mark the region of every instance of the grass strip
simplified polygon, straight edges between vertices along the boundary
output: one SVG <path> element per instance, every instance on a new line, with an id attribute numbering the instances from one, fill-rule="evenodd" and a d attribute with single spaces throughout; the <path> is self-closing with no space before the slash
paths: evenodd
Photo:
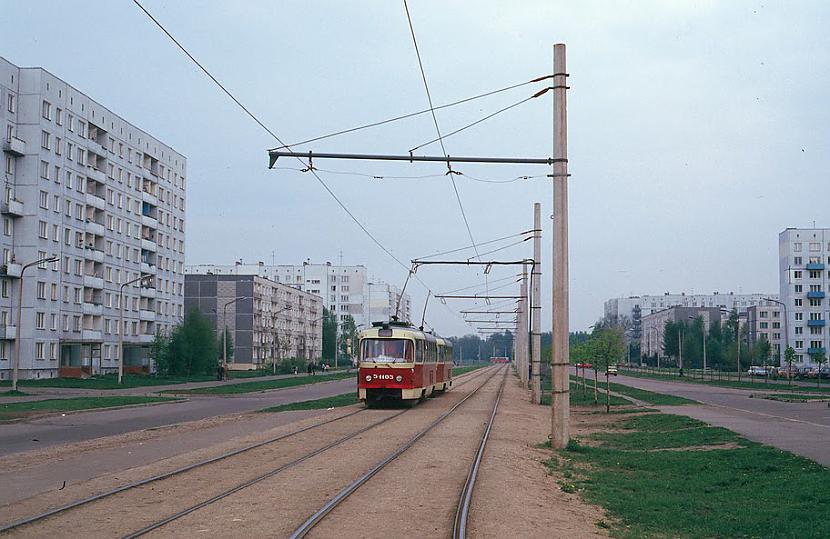
<path id="1" fill-rule="evenodd" d="M 791 402 L 802 403 L 816 400 L 821 401 L 830 401 L 830 395 L 809 395 L 785 393 L 783 394 L 756 394 L 752 395 L 752 398 L 758 398 L 783 402 Z"/>
<path id="2" fill-rule="evenodd" d="M 570 386 L 570 404 L 576 406 L 605 406 L 605 398 L 604 389 L 600 388 L 598 395 L 598 402 L 594 402 L 594 397 L 593 386 L 589 386 L 583 391 L 582 386 L 571 381 Z M 540 405 L 550 406 L 551 402 L 551 388 L 549 379 L 546 385 L 543 379 L 541 400 Z M 626 399 L 615 396 L 610 396 L 610 406 L 630 405 L 632 402 Z"/>
<path id="3" fill-rule="evenodd" d="M 123 383 L 119 385 L 115 374 L 108 374 L 85 379 L 79 378 L 56 378 L 25 380 L 19 381 L 20 387 L 39 387 L 72 388 L 102 390 L 109 390 L 142 387 L 212 381 L 216 380 L 216 374 L 181 376 L 124 374 Z M 272 375 L 271 371 L 257 370 L 250 371 L 230 371 L 230 379 L 244 379 Z M 6 386 L 10 387 L 10 382 L 0 382 L 0 387 Z"/>
<path id="4" fill-rule="evenodd" d="M 356 373 L 352 372 L 350 373 L 337 373 L 329 375 L 309 376 L 299 376 L 272 380 L 247 382 L 209 387 L 198 388 L 187 390 L 168 390 L 164 393 L 189 394 L 236 394 L 256 392 L 310 384 L 326 382 L 355 377 Z"/>
<path id="5" fill-rule="evenodd" d="M 610 383 L 610 390 L 617 393 L 645 402 L 652 405 L 679 405 L 698 404 L 693 400 L 681 397 L 648 391 L 617 383 Z M 582 379 L 572 375 L 571 377 L 572 383 L 578 380 L 580 384 Z M 600 380 L 599 387 L 600 391 L 604 391 L 605 383 Z M 593 380 L 589 379 L 587 384 L 589 388 L 593 388 Z"/>
<path id="6" fill-rule="evenodd" d="M 357 398 L 356 392 L 351 392 L 338 395 L 312 400 L 283 404 L 259 410 L 259 412 L 278 412 L 302 410 L 325 409 L 352 405 L 360 402 Z"/>
<path id="7" fill-rule="evenodd" d="M 84 410 L 89 410 L 169 401 L 173 402 L 181 399 L 160 397 L 126 396 L 106 396 L 102 397 L 84 397 L 61 399 L 54 399 L 0 404 L 0 421 L 7 421 L 44 413 L 53 413 Z"/>
<path id="8" fill-rule="evenodd" d="M 16 397 L 27 396 L 28 394 L 24 392 L 17 390 L 7 390 L 9 391 L 0 392 L 0 397 Z"/>
<path id="9" fill-rule="evenodd" d="M 753 389 L 757 390 L 762 389 L 770 391 L 786 391 L 807 392 L 830 393 L 830 385 L 826 381 L 819 387 L 813 382 L 814 385 L 802 385 L 794 384 L 790 386 L 784 381 L 771 381 L 767 384 L 764 378 L 757 379 L 758 381 L 751 382 L 734 380 L 702 379 L 699 376 L 695 377 L 689 375 L 682 377 L 671 374 L 653 373 L 627 369 L 622 368 L 619 373 L 627 376 L 678 382 L 697 383 L 729 388 L 744 389 Z M 802 378 L 801 382 L 805 382 Z"/>
<path id="10" fill-rule="evenodd" d="M 474 365 L 464 366 L 459 366 L 453 367 L 453 376 L 457 376 L 482 368 L 492 365 L 487 362 L 482 362 Z"/>
<path id="11" fill-rule="evenodd" d="M 627 538 L 658 537 L 708 538 L 715 537 L 830 537 L 830 519 L 824 518 L 830 510 L 826 489 L 830 481 L 830 470 L 802 457 L 749 441 L 730 431 L 681 416 L 651 414 L 625 420 L 618 425 L 628 432 L 594 434 L 591 438 L 600 445 L 584 445 L 576 441 L 545 464 L 564 477 L 561 488 L 580 493 L 587 501 L 604 506 L 611 517 L 612 536 Z"/>

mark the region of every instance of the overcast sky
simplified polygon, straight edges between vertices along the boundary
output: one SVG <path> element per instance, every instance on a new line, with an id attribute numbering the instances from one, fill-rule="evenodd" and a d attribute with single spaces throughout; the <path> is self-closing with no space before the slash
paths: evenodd
<path id="1" fill-rule="evenodd" d="M 603 300 L 620 295 L 671 292 L 777 292 L 777 234 L 785 227 L 829 226 L 830 89 L 830 3 L 815 1 L 692 2 L 410 1 L 410 10 L 435 105 L 552 73 L 552 44 L 562 42 L 568 45 L 570 196 L 571 328 L 582 330 L 601 316 Z M 199 71 L 130 0 L 66 1 L 3 0 L 0 21 L 0 54 L 18 65 L 44 67 L 188 157 L 187 263 L 339 261 L 365 265 L 376 278 L 401 284 L 407 273 L 364 234 L 312 176 L 292 170 L 268 170 L 266 149 L 277 144 Z M 402 1 L 143 1 L 144 5 L 253 112 L 287 143 L 425 108 L 427 103 Z M 320 172 L 322 179 L 379 240 L 402 261 L 470 244 L 445 165 L 318 161 L 320 169 L 383 176 L 439 176 L 420 179 L 384 179 Z M 543 178 L 501 184 L 481 183 L 460 175 L 455 180 L 477 243 L 532 228 L 532 202 L 544 204 L 544 329 L 550 325 L 551 184 Z M 450 155 L 549 157 L 552 152 L 552 99 L 549 93 L 446 140 Z M 401 153 L 436 136 L 430 116 L 426 115 L 301 147 L 315 151 Z M 537 84 L 436 112 L 444 133 L 525 98 L 545 85 Z M 477 269 L 424 267 L 417 273 L 436 293 L 484 282 Z M 458 165 L 455 169 L 479 179 L 501 180 L 550 172 L 545 166 Z M 452 311 L 471 304 L 431 304 L 426 320 L 442 334 L 464 334 L 468 329 Z M 529 242 L 490 256 L 517 258 L 532 256 Z M 409 287 L 418 312 L 427 291 L 417 282 Z M 517 269 L 493 269 L 491 279 L 505 278 Z M 418 153 L 440 154 L 440 146 L 430 145 Z M 301 168 L 297 162 L 279 160 L 280 167 Z"/>

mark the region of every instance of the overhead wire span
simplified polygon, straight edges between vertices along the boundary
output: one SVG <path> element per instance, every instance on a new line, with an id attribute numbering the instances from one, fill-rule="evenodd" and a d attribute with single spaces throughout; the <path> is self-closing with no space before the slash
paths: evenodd
<path id="1" fill-rule="evenodd" d="M 485 286 L 485 283 L 480 283 L 472 285 L 465 287 L 456 289 L 443 292 L 442 294 L 450 294 L 471 289 L 480 287 Z M 491 284 L 517 278 L 521 276 L 520 274 L 515 274 L 517 275 L 513 275 L 490 281 Z"/>
<path id="2" fill-rule="evenodd" d="M 481 256 L 487 255 L 507 249 L 521 244 L 533 238 L 532 236 L 516 242 L 498 248 L 481 254 Z"/>
<path id="3" fill-rule="evenodd" d="M 302 168 L 282 166 L 275 166 L 271 169 L 278 170 L 287 170 L 305 173 L 315 170 L 329 174 L 362 177 L 377 180 L 415 180 L 445 178 L 445 173 L 437 174 L 415 175 L 397 175 L 375 174 L 347 171 L 327 169 L 314 166 L 310 168 L 306 166 Z M 494 180 L 475 177 L 463 172 L 455 171 L 457 175 L 461 176 L 472 181 L 487 183 L 500 184 L 512 183 L 517 181 L 548 177 L 545 175 L 523 175 L 504 180 Z"/>
<path id="4" fill-rule="evenodd" d="M 136 5 L 191 61 L 195 64 L 238 106 L 258 125 L 284 148 L 289 148 L 276 133 L 269 128 L 238 99 L 212 74 L 137 0 L 132 0 Z M 317 173 L 313 167 L 308 167 L 311 173 L 341 208 L 378 247 L 404 269 L 410 271 L 410 267 L 405 264 L 378 240 L 346 206 Z M 415 279 L 429 291 L 430 287 L 416 274 Z M 447 306 L 448 311 L 459 319 L 464 320 L 461 316 L 453 311 Z M 302 159 L 297 158 L 301 164 L 305 164 Z"/>
<path id="5" fill-rule="evenodd" d="M 474 238 L 471 229 L 455 180 L 454 175 L 447 152 L 445 147 L 435 111 L 417 40 L 415 34 L 410 12 L 408 6 L 407 0 L 403 0 L 408 23 L 412 38 L 419 66 L 430 109 L 431 114 L 443 155 L 447 158 L 448 175 L 451 181 L 456 197 L 462 217 L 475 252 L 478 257 L 478 249 Z"/>
<path id="6" fill-rule="evenodd" d="M 468 129 L 500 114 L 529 101 L 538 95 L 533 95 L 510 105 L 485 116 L 473 122 L 455 130 L 441 137 L 444 139 L 448 138 Z M 439 137 L 418 145 L 409 150 L 410 154 L 419 149 L 439 141 Z"/>
<path id="7" fill-rule="evenodd" d="M 313 142 L 387 124 L 429 113 L 433 110 L 439 110 L 452 107 L 486 97 L 514 89 L 545 80 L 552 77 L 552 75 L 547 75 L 519 83 L 507 86 L 452 102 L 425 109 L 412 113 L 408 113 L 387 119 L 357 126 L 326 134 L 274 148 L 274 150 L 304 145 Z"/>
<path id="8" fill-rule="evenodd" d="M 413 264 L 419 261 L 424 260 L 438 256 L 456 253 L 465 250 L 473 248 L 473 245 L 466 246 L 449 250 L 432 254 L 419 257 L 412 260 Z M 532 234 L 535 230 L 530 230 L 519 233 L 509 235 L 479 243 L 476 245 L 482 246 L 491 244 L 528 234 Z"/>

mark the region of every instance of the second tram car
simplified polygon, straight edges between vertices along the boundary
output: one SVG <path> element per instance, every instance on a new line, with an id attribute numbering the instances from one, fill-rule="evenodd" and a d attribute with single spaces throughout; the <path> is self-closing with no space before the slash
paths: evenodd
<path id="1" fill-rule="evenodd" d="M 358 398 L 370 407 L 377 405 L 384 401 L 396 401 L 413 402 L 450 389 L 452 385 L 453 351 L 451 342 L 408 324 L 394 321 L 386 323 L 374 323 L 372 328 L 362 331 L 359 336 Z"/>

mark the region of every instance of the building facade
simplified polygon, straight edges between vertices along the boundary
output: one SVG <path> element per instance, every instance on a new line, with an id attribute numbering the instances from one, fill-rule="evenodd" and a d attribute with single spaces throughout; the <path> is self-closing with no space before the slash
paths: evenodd
<path id="1" fill-rule="evenodd" d="M 713 323 L 720 323 L 722 319 L 720 307 L 671 307 L 666 309 L 645 315 L 642 320 L 641 354 L 648 356 L 664 357 L 664 346 L 665 326 L 667 322 L 691 322 L 699 317 L 703 317 L 704 328 L 710 328 Z"/>
<path id="2" fill-rule="evenodd" d="M 167 331 L 183 317 L 186 158 L 42 68 L 20 68 L 0 58 L 0 125 L 3 148 L 3 192 L 0 200 L 2 267 L 0 271 L 0 378 L 8 379 L 15 346 L 20 346 L 20 377 L 35 378 L 117 371 L 119 333 L 124 333 L 126 369 L 149 369 L 148 347 L 157 331 Z M 58 262 L 28 266 L 30 262 L 57 256 Z M 144 286 L 123 284 L 145 276 Z M 119 325 L 122 289 L 124 325 Z M 18 292 L 25 267 L 25 280 L 22 297 Z M 16 310 L 21 306 L 21 320 L 18 328 Z"/>
<path id="3" fill-rule="evenodd" d="M 783 319 L 781 306 L 774 304 L 772 305 L 754 306 L 747 308 L 746 324 L 747 322 L 747 336 L 750 345 L 754 345 L 764 339 L 771 344 L 771 355 L 770 360 L 778 364 L 782 355 Z"/>
<path id="4" fill-rule="evenodd" d="M 408 294 L 401 294 L 401 289 L 395 285 L 384 282 L 378 279 L 372 279 L 372 281 L 367 283 L 367 289 L 365 310 L 366 316 L 366 323 L 391 320 L 394 316 L 398 316 L 400 320 L 407 321 L 411 321 L 411 300 Z"/>
<path id="5" fill-rule="evenodd" d="M 322 357 L 322 331 L 323 303 L 321 297 L 256 275 L 209 275 L 187 274 L 185 278 L 185 308 L 187 313 L 195 308 L 209 319 L 220 337 L 226 327 L 233 343 L 233 355 L 231 367 L 235 369 L 257 369 L 287 358 L 296 358 L 316 361 Z"/>
<path id="6" fill-rule="evenodd" d="M 389 310 L 389 301 L 384 299 L 388 294 L 390 287 L 397 290 L 395 286 L 368 280 L 366 267 L 361 265 L 351 266 L 339 266 L 328 263 L 322 264 L 304 263 L 299 265 L 267 264 L 261 262 L 250 264 L 238 262 L 234 264 L 218 265 L 211 264 L 189 265 L 186 269 L 188 274 L 237 275 L 256 275 L 322 297 L 326 308 L 337 315 L 338 322 L 343 322 L 350 314 L 358 327 L 367 327 L 371 325 L 372 318 Z M 408 294 L 404 294 L 401 304 L 400 320 L 411 321 L 411 301 Z"/>
<path id="7" fill-rule="evenodd" d="M 830 228 L 799 229 L 795 228 L 787 228 L 779 234 L 779 281 L 781 301 L 784 305 L 786 341 L 796 352 L 796 363 L 800 365 L 815 365 L 812 355 L 819 352 L 827 353 L 828 346 L 827 321 L 830 312 L 825 298 L 830 282 L 830 272 L 826 269 L 830 262 Z M 781 356 L 783 362 L 783 350 Z"/>
<path id="8" fill-rule="evenodd" d="M 751 306 L 772 304 L 766 298 L 779 299 L 778 294 L 765 294 L 757 293 L 747 294 L 723 293 L 715 292 L 711 294 L 681 294 L 643 295 L 608 299 L 604 305 L 604 315 L 607 320 L 617 321 L 625 317 L 633 321 L 639 318 L 672 307 L 700 307 L 723 308 L 729 310 L 736 309 L 740 312 L 746 311 Z"/>

